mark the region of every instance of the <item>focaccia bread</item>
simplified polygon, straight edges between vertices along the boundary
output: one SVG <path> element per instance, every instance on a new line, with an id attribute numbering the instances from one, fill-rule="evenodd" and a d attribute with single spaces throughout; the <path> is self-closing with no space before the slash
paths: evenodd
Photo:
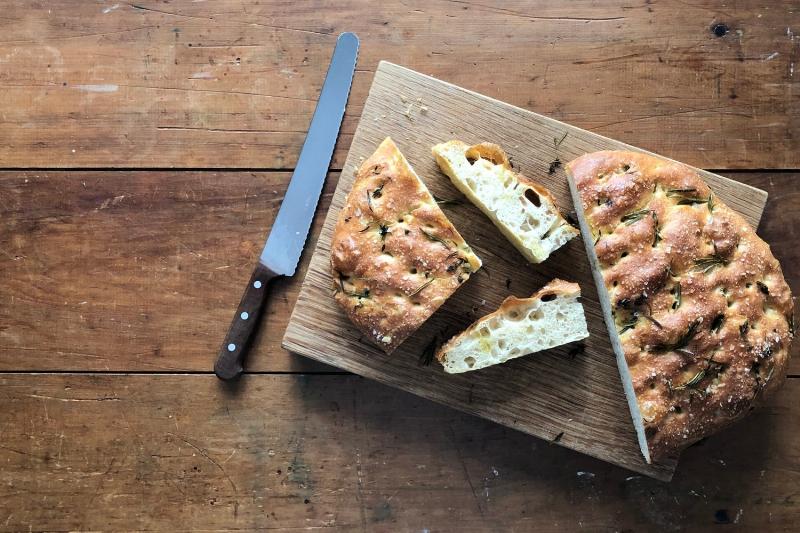
<path id="1" fill-rule="evenodd" d="M 460 141 L 455 140 L 433 146 L 432 151 L 439 166 L 459 190 L 487 216 L 504 235 L 530 262 L 541 263 L 553 252 L 578 234 L 578 230 L 571 226 L 562 216 L 553 197 L 547 189 L 530 179 L 513 171 L 505 152 L 496 144 L 484 143 L 470 146 Z"/>
<path id="2" fill-rule="evenodd" d="M 793 298 L 778 263 L 767 246 L 742 217 L 720 202 L 695 170 L 686 166 L 645 154 L 609 151 L 584 155 L 566 165 L 581 227 L 634 420 L 645 457 L 654 461 L 677 456 L 680 450 L 742 417 L 784 382 L 793 332 Z"/>
<path id="3" fill-rule="evenodd" d="M 428 190 L 391 139 L 387 138 L 361 166 L 337 222 L 332 239 L 331 264 L 335 299 L 355 325 L 370 339 L 389 354 L 435 312 L 444 301 L 481 266 L 481 262 L 444 214 Z"/>
<path id="4" fill-rule="evenodd" d="M 436 356 L 447 373 L 459 373 L 487 367 L 529 354 L 583 339 L 589 336 L 582 305 L 577 301 L 581 290 L 578 284 L 555 279 L 528 298 L 507 297 L 497 310 L 477 320 L 464 331 L 451 339 L 437 351 Z"/>

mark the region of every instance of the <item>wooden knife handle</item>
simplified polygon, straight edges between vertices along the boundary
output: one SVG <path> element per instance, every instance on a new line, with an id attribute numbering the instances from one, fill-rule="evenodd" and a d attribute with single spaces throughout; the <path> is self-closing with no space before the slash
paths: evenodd
<path id="1" fill-rule="evenodd" d="M 250 279 L 237 309 L 214 366 L 214 371 L 218 378 L 226 381 L 238 378 L 243 370 L 243 362 L 266 299 L 267 290 L 270 281 L 278 275 L 260 263 L 258 263 Z"/>

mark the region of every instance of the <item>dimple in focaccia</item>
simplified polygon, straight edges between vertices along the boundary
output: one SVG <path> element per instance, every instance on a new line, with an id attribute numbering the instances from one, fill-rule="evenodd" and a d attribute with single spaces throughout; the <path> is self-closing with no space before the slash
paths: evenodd
<path id="1" fill-rule="evenodd" d="M 793 299 L 778 262 L 744 219 L 718 200 L 703 180 L 689 167 L 648 155 L 626 152 L 598 152 L 580 157 L 566 166 L 578 192 L 615 322 L 615 329 L 629 370 L 651 458 L 655 460 L 676 455 L 681 449 L 743 416 L 764 397 L 779 387 L 785 376 L 793 332 Z"/>

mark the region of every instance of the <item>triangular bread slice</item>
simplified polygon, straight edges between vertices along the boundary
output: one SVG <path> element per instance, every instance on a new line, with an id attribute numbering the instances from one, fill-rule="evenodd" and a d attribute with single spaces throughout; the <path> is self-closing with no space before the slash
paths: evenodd
<path id="1" fill-rule="evenodd" d="M 532 180 L 513 171 L 506 155 L 499 146 L 487 142 L 470 146 L 458 140 L 454 140 L 433 146 L 432 151 L 440 168 L 464 195 L 488 216 L 509 241 L 532 263 L 542 263 L 553 252 L 578 235 L 579 231 L 568 223 L 561 214 L 551 193 L 544 187 Z"/>
<path id="2" fill-rule="evenodd" d="M 496 311 L 476 321 L 463 332 L 451 339 L 438 350 L 436 356 L 448 373 L 460 373 L 483 368 L 529 354 L 583 339 L 589 336 L 583 308 L 578 300 L 580 289 L 578 284 L 555 279 L 528 298 L 508 297 Z"/>
<path id="3" fill-rule="evenodd" d="M 334 298 L 354 324 L 371 340 L 389 354 L 433 314 L 462 283 L 481 267 L 481 262 L 442 211 L 424 184 L 391 139 L 387 137 L 358 170 L 351 190 L 339 215 L 332 239 L 331 252 Z"/>

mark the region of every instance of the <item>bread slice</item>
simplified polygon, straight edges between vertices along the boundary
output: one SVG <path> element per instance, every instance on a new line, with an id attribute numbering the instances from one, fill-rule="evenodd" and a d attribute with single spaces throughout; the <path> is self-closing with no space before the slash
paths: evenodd
<path id="1" fill-rule="evenodd" d="M 580 289 L 578 284 L 555 279 L 528 298 L 508 297 L 496 311 L 478 320 L 463 332 L 451 339 L 438 350 L 436 356 L 448 373 L 460 373 L 487 367 L 529 354 L 583 339 L 589 336 L 582 305 L 578 301 Z"/>
<path id="2" fill-rule="evenodd" d="M 434 313 L 461 284 L 480 268 L 481 262 L 442 211 L 428 190 L 391 139 L 387 137 L 358 170 L 352 188 L 338 217 L 331 244 L 331 262 L 334 298 L 354 324 L 371 340 L 389 354 Z"/>
<path id="3" fill-rule="evenodd" d="M 643 455 L 648 462 L 674 458 L 688 446 L 743 417 L 782 384 L 788 368 L 793 330 L 793 298 L 780 266 L 767 245 L 740 215 L 722 203 L 693 168 L 647 154 L 618 151 L 605 151 L 583 155 L 565 166 L 604 316 Z"/>
<path id="4" fill-rule="evenodd" d="M 542 263 L 554 251 L 580 233 L 563 218 L 553 197 L 547 189 L 530 179 L 513 171 L 506 155 L 500 147 L 494 144 L 484 143 L 470 146 L 460 141 L 454 140 L 433 146 L 432 151 L 440 168 L 450 178 L 454 185 L 488 216 L 509 241 L 532 263 Z"/>

